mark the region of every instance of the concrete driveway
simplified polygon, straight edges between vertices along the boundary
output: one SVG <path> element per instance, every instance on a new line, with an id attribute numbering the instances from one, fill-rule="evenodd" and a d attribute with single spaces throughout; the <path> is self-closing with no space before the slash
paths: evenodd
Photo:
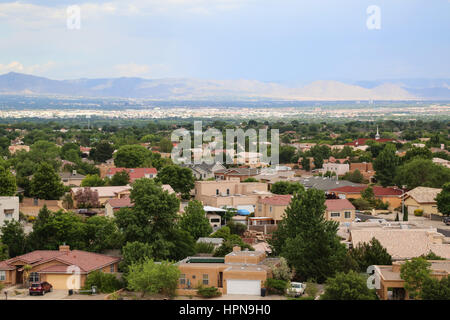
<path id="1" fill-rule="evenodd" d="M 13 295 L 8 295 L 8 300 L 61 300 L 65 298 L 68 294 L 68 290 L 54 290 L 51 292 L 49 292 L 42 296 L 40 295 L 36 295 L 30 296 L 27 291 L 19 295 L 11 296 Z"/>

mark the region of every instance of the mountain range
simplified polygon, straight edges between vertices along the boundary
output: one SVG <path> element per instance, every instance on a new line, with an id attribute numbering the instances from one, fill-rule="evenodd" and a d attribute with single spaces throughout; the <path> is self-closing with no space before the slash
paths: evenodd
<path id="1" fill-rule="evenodd" d="M 274 82 L 265 82 L 253 80 L 207 80 L 180 78 L 150 79 L 131 77 L 69 80 L 56 80 L 19 73 L 11 72 L 0 76 L 0 94 L 43 95 L 56 95 L 82 97 L 99 97 L 138 98 L 158 100 L 250 100 L 331 101 L 362 100 L 450 100 L 450 79 L 418 79 L 367 81 L 360 81 L 351 83 L 323 80 L 313 82 L 303 86 L 290 86 Z"/>

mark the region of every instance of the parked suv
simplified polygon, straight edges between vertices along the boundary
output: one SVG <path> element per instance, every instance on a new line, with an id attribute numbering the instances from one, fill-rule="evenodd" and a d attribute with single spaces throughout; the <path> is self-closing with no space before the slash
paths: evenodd
<path id="1" fill-rule="evenodd" d="M 450 225 L 450 217 L 445 217 L 444 216 L 443 221 L 446 225 Z"/>
<path id="2" fill-rule="evenodd" d="M 29 294 L 32 295 L 38 294 L 43 295 L 48 292 L 51 292 L 52 290 L 52 285 L 49 283 L 45 281 L 44 282 L 38 283 L 32 283 L 29 289 Z"/>

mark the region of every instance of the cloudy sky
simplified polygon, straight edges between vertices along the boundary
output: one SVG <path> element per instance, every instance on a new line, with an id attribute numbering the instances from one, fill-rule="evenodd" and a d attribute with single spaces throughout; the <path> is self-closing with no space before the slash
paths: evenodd
<path id="1" fill-rule="evenodd" d="M 28 73 L 58 79 L 133 76 L 149 78 L 180 77 L 207 79 L 246 79 L 292 83 L 303 83 L 316 80 L 338 80 L 343 81 L 400 78 L 450 78 L 450 0 L 212 0 L 109 0 L 105 1 L 25 0 L 21 1 L 0 1 L 0 74 L 11 71 Z M 67 7 L 78 4 L 80 11 L 80 29 L 69 29 Z M 380 29 L 368 29 L 367 21 L 372 15 L 366 11 L 371 4 L 380 7 Z M 69 20 L 71 27 L 77 21 Z"/>

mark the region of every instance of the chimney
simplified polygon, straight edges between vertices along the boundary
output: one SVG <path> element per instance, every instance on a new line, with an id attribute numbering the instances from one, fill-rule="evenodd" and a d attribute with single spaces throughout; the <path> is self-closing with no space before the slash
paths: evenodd
<path id="1" fill-rule="evenodd" d="M 239 246 L 234 246 L 233 248 L 233 252 L 240 252 L 241 251 L 241 247 Z"/>
<path id="2" fill-rule="evenodd" d="M 68 245 L 63 244 L 65 245 L 60 245 L 59 247 L 59 251 L 64 252 L 70 252 L 70 246 Z"/>

